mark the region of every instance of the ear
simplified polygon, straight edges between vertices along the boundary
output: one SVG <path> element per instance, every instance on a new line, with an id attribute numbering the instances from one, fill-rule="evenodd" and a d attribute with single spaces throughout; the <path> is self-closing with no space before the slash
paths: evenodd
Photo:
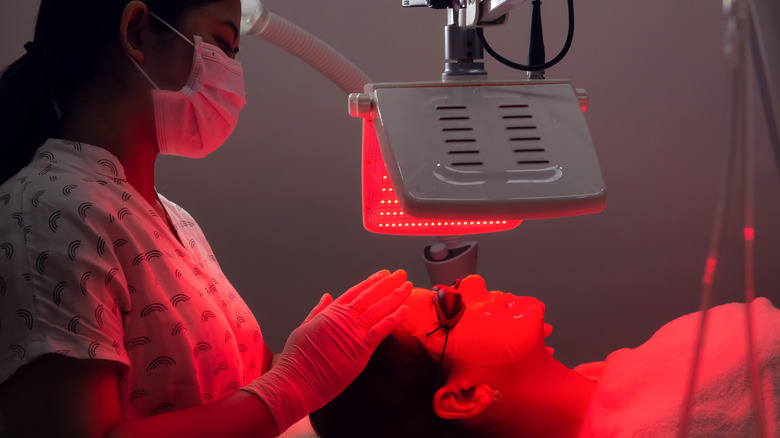
<path id="1" fill-rule="evenodd" d="M 143 63 L 145 59 L 144 52 L 140 49 L 143 47 L 142 38 L 143 32 L 148 28 L 150 17 L 148 7 L 144 2 L 133 0 L 128 3 L 125 7 L 120 22 L 119 37 L 119 41 L 122 48 L 132 59 L 139 63 Z"/>
<path id="2" fill-rule="evenodd" d="M 443 419 L 462 419 L 474 417 L 482 413 L 493 401 L 492 389 L 487 385 L 483 384 L 474 386 L 462 381 L 450 381 L 436 392 L 433 399 L 433 407 L 436 414 Z"/>

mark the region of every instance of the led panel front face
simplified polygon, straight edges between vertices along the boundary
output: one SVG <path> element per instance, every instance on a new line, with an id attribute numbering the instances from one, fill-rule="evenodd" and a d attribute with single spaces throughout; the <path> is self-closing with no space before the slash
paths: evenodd
<path id="1" fill-rule="evenodd" d="M 366 118 L 363 127 L 363 216 L 364 226 L 368 231 L 381 234 L 435 236 L 462 235 L 504 231 L 517 227 L 522 222 L 519 220 L 507 220 L 499 217 L 476 219 L 441 218 L 431 219 L 412 217 L 403 211 L 389 178 L 377 138 L 373 120 Z"/>
<path id="2" fill-rule="evenodd" d="M 369 92 L 372 104 L 371 114 L 382 154 L 393 186 L 406 213 L 419 217 L 480 219 L 490 215 L 511 219 L 539 219 L 597 213 L 605 208 L 606 193 L 598 161 L 577 95 L 568 81 L 524 81 L 520 82 L 372 84 Z"/>

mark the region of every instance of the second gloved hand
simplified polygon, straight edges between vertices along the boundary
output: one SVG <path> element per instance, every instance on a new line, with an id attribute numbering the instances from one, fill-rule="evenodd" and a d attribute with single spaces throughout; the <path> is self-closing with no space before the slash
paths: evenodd
<path id="1" fill-rule="evenodd" d="M 276 421 L 280 433 L 311 412 L 322 407 L 347 387 L 365 367 L 371 355 L 381 341 L 397 327 L 406 315 L 408 308 L 401 305 L 411 291 L 412 285 L 406 281 L 406 272 L 400 271 L 390 274 L 386 271 L 381 271 L 351 289 L 334 301 L 327 293 L 302 324 L 289 337 L 277 364 L 268 372 L 242 389 L 255 394 L 268 406 Z"/>

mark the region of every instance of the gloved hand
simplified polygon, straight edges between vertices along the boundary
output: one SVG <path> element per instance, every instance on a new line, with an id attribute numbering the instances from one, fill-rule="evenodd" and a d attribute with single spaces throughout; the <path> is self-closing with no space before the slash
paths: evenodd
<path id="1" fill-rule="evenodd" d="M 280 433 L 311 412 L 322 407 L 346 388 L 362 371 L 379 343 L 395 329 L 406 316 L 409 308 L 401 305 L 411 292 L 412 286 L 406 279 L 406 272 L 400 271 L 391 274 L 387 271 L 380 271 L 349 290 L 334 301 L 329 294 L 325 294 L 300 327 L 293 331 L 289 337 L 277 364 L 269 371 L 242 389 L 254 394 L 264 402 L 274 417 Z"/>

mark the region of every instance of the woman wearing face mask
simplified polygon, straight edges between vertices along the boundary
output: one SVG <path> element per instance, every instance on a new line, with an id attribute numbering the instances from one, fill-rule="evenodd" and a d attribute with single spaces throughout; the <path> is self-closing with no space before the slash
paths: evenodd
<path id="1" fill-rule="evenodd" d="M 416 288 L 406 302 L 410 309 L 408 318 L 377 349 L 362 374 L 335 399 L 309 417 L 321 438 L 392 438 L 396 437 L 435 438 L 595 438 L 672 437 L 676 436 L 700 313 L 683 316 L 663 326 L 645 344 L 633 349 L 621 349 L 609 355 L 605 362 L 585 364 L 571 370 L 553 358 L 544 341 L 553 328 L 543 322 L 545 306 L 537 299 L 488 290 L 481 276 L 469 276 L 456 286 L 438 293 Z M 758 437 L 745 356 L 745 304 L 732 303 L 710 309 L 702 365 L 699 372 L 688 437 Z M 756 356 L 761 370 L 768 436 L 777 436 L 780 417 L 780 313 L 767 298 L 758 298 L 751 304 L 756 340 Z M 456 294 L 463 304 L 459 311 Z"/>
<path id="2" fill-rule="evenodd" d="M 0 80 L 0 122 L 4 136 L 0 162 L 0 436 L 148 437 L 275 436 L 334 397 L 362 370 L 375 346 L 403 320 L 407 307 L 399 307 L 411 289 L 403 272 L 378 272 L 334 301 L 327 293 L 289 340 L 273 368 L 256 320 L 224 275 L 194 219 L 154 189 L 154 162 L 159 153 L 201 158 L 214 150 L 231 134 L 244 101 L 242 67 L 234 58 L 239 46 L 240 0 L 42 0 L 33 41 L 25 45 L 27 53 L 8 68 Z"/>

